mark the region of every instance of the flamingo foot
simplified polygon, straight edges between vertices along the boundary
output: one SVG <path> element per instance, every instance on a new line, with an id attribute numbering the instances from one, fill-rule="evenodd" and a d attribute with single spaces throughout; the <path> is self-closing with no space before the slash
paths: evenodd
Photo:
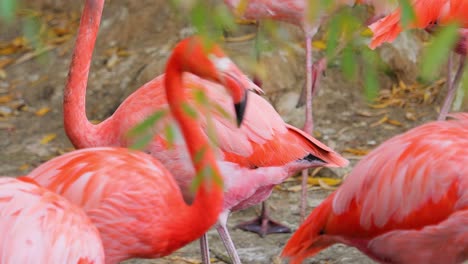
<path id="1" fill-rule="evenodd" d="M 236 228 L 239 228 L 243 230 L 259 234 L 262 238 L 269 234 L 278 233 L 291 233 L 291 229 L 284 225 L 271 219 L 267 210 L 266 202 L 262 202 L 262 211 L 261 215 L 254 219 L 237 225 Z"/>

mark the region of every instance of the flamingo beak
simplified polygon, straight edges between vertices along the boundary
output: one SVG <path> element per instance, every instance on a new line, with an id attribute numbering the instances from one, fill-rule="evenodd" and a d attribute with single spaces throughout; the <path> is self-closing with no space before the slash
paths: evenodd
<path id="1" fill-rule="evenodd" d="M 236 115 L 237 126 L 240 127 L 242 123 L 246 108 L 247 104 L 248 92 L 243 93 L 243 97 L 240 102 L 234 104 L 235 111 Z"/>
<path id="2" fill-rule="evenodd" d="M 240 80 L 228 72 L 223 72 L 223 80 L 226 86 L 230 88 L 231 95 L 233 96 L 234 106 L 236 118 L 237 125 L 239 128 L 242 123 L 246 109 L 247 105 L 248 91 Z"/>

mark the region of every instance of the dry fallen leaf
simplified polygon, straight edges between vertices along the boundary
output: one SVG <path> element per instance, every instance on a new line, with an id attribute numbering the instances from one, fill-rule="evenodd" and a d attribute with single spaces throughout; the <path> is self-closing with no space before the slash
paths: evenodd
<path id="1" fill-rule="evenodd" d="M 364 156 L 368 154 L 370 150 L 366 149 L 347 148 L 342 151 L 344 152 L 351 153 L 351 154 L 359 156 Z"/>
<path id="2" fill-rule="evenodd" d="M 342 180 L 340 179 L 335 178 L 319 177 L 315 177 L 313 178 L 308 178 L 308 184 L 315 186 L 321 186 L 321 182 L 329 186 L 335 186 L 341 184 Z"/>
<path id="3" fill-rule="evenodd" d="M 51 109 L 48 107 L 43 107 L 41 108 L 35 112 L 35 115 L 41 117 L 48 113 Z"/>
<path id="4" fill-rule="evenodd" d="M 410 112 L 406 112 L 405 114 L 405 118 L 411 121 L 416 121 L 417 119 L 414 113 Z"/>
<path id="5" fill-rule="evenodd" d="M 327 46 L 325 42 L 321 40 L 316 40 L 318 41 L 312 41 L 312 47 L 318 50 L 324 50 L 328 47 Z"/>
<path id="6" fill-rule="evenodd" d="M 280 188 L 283 190 L 285 190 L 291 192 L 297 192 L 301 190 L 302 190 L 302 185 L 298 184 L 300 185 L 289 186 L 291 187 Z"/>
<path id="7" fill-rule="evenodd" d="M 119 59 L 118 55 L 114 54 L 107 60 L 106 67 L 110 69 L 112 68 L 118 63 Z"/>
<path id="8" fill-rule="evenodd" d="M 13 115 L 14 111 L 10 107 L 4 106 L 0 106 L 0 117 L 8 117 L 12 115 Z"/>
<path id="9" fill-rule="evenodd" d="M 322 136 L 321 132 L 320 132 L 316 130 L 313 131 L 313 136 L 318 139 L 322 137 Z"/>
<path id="10" fill-rule="evenodd" d="M 388 118 L 388 116 L 386 115 L 380 119 L 376 122 L 371 124 L 370 127 L 375 127 L 380 125 L 386 122 L 387 122 Z"/>
<path id="11" fill-rule="evenodd" d="M 11 102 L 13 98 L 12 97 L 11 95 L 3 95 L 5 96 L 0 96 L 0 104 L 3 104 Z"/>
<path id="12" fill-rule="evenodd" d="M 396 126 L 401 126 L 404 125 L 400 122 L 396 120 L 392 119 L 388 119 L 387 118 L 386 123 Z"/>
<path id="13" fill-rule="evenodd" d="M 0 58 L 0 69 L 3 69 L 4 68 L 14 61 L 13 59 L 9 58 Z"/>
<path id="14" fill-rule="evenodd" d="M 335 190 L 339 187 L 333 187 L 329 185 L 324 181 L 320 179 L 319 178 L 318 182 L 321 188 L 325 189 L 326 190 Z"/>
<path id="15" fill-rule="evenodd" d="M 7 74 L 5 70 L 1 69 L 0 70 L 0 79 L 5 80 L 7 78 Z"/>
<path id="16" fill-rule="evenodd" d="M 29 169 L 30 167 L 30 165 L 28 164 L 25 164 L 21 165 L 18 169 L 21 171 L 25 171 Z"/>
<path id="17" fill-rule="evenodd" d="M 56 138 L 58 136 L 54 133 L 50 133 L 48 134 L 47 134 L 41 139 L 40 143 L 45 145 L 46 144 L 47 144 Z"/>

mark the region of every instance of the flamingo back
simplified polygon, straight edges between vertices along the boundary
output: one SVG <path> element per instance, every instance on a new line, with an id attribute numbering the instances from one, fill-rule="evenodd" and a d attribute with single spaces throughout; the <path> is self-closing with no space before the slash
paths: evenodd
<path id="1" fill-rule="evenodd" d="M 211 224 L 204 224 L 207 220 L 190 215 L 189 207 L 184 201 L 179 188 L 172 176 L 156 159 L 145 153 L 124 148 L 101 147 L 77 150 L 55 158 L 33 170 L 28 176 L 32 178 L 44 186 L 62 195 L 83 208 L 96 226 L 101 234 L 106 256 L 106 263 L 116 263 L 132 257 L 161 257 L 166 255 L 201 236 L 217 220 L 214 216 Z M 193 222 L 189 227 L 184 221 L 191 216 Z"/>
<path id="2" fill-rule="evenodd" d="M 448 263 L 460 263 L 468 258 L 468 169 L 465 165 L 468 161 L 468 141 L 465 136 L 468 132 L 467 114 L 457 114 L 458 120 L 433 122 L 420 126 L 386 141 L 359 162 L 340 188 L 326 199 L 318 208 L 314 209 L 306 221 L 293 236 L 286 246 L 283 255 L 292 258 L 292 263 L 299 263 L 305 258 L 335 243 L 344 243 L 356 247 L 378 262 L 401 263 L 439 263 L 443 260 Z"/>
<path id="3" fill-rule="evenodd" d="M 238 128 L 234 120 L 235 114 L 231 97 L 217 84 L 207 81 L 188 73 L 184 73 L 184 84 L 187 99 L 204 114 L 197 116 L 206 136 L 211 130 L 216 140 L 219 160 L 237 163 L 241 168 L 252 168 L 274 166 L 283 166 L 289 163 L 305 158 L 310 154 L 324 161 L 321 165 L 333 167 L 346 165 L 347 161 L 335 152 L 312 137 L 285 123 L 280 116 L 268 102 L 260 96 L 254 93 L 250 93 L 242 126 Z M 121 121 L 112 129 L 123 135 L 134 126 L 156 111 L 164 111 L 168 114 L 155 125 L 152 132 L 156 135 L 146 150 L 153 156 L 162 162 L 175 176 L 178 183 L 184 189 L 189 185 L 195 173 L 190 161 L 185 142 L 172 116 L 168 111 L 167 101 L 162 87 L 164 76 L 160 76 L 145 85 L 125 100 L 116 112 L 114 118 Z M 200 91 L 204 92 L 210 103 L 203 105 L 197 104 L 195 94 Z M 130 146 L 132 141 L 122 136 L 118 141 L 108 143 L 112 145 Z M 167 131 L 167 125 L 174 127 L 171 141 L 163 131 Z M 311 167 L 318 165 L 311 163 Z"/>
<path id="4" fill-rule="evenodd" d="M 343 185 L 337 192 L 333 201 L 334 214 L 339 215 L 344 213 L 357 204 L 361 211 L 359 223 L 364 229 L 369 230 L 374 227 L 380 229 L 393 221 L 393 225 L 400 223 L 413 213 L 428 205 L 434 206 L 440 203 L 442 207 L 450 208 L 447 212 L 441 211 L 440 218 L 445 219 L 447 215 L 468 205 L 466 199 L 467 193 L 463 187 L 468 187 L 468 168 L 463 165 L 468 163 L 468 141 L 465 136 L 468 131 L 468 127 L 465 121 L 451 121 L 447 122 L 434 122 L 418 127 L 387 141 L 372 152 L 357 164 Z M 433 221 L 439 218 L 438 214 L 433 212 L 426 215 L 419 215 L 417 225 Z M 374 201 L 379 201 L 378 206 Z"/>
<path id="5" fill-rule="evenodd" d="M 448 0 L 414 0 L 412 6 L 415 12 L 415 21 L 408 26 L 411 28 L 419 28 L 423 29 L 438 21 L 442 16 L 448 12 L 449 4 Z M 373 36 L 369 48 L 374 49 L 385 42 L 393 42 L 402 31 L 403 30 L 400 19 L 401 17 L 401 9 L 399 8 L 392 13 L 369 26 L 369 27 L 373 33 Z"/>
<path id="6" fill-rule="evenodd" d="M 5 177 L 0 179 L 0 234 L 0 263 L 6 264 L 29 263 L 75 263 L 79 264 L 90 263 L 99 264 L 104 263 L 104 253 L 101 240 L 97 230 L 83 211 L 62 197 L 35 184 Z"/>

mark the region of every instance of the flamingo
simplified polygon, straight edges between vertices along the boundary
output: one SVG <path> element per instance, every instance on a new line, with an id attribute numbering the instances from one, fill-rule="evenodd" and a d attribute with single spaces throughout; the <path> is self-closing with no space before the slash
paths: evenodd
<path id="1" fill-rule="evenodd" d="M 343 243 L 355 247 L 379 263 L 461 263 L 468 259 L 468 167 L 468 140 L 465 136 L 468 132 L 468 113 L 454 115 L 458 120 L 431 122 L 389 139 L 361 160 L 346 179 L 343 185 L 312 211 L 308 218 L 286 244 L 282 255 L 290 259 L 291 264 L 301 263 L 305 259 L 336 243 Z"/>
<path id="2" fill-rule="evenodd" d="M 19 263 L 26 264 L 66 263 L 77 264 L 104 264 L 104 253 L 99 233 L 83 210 L 72 204 L 64 198 L 38 185 L 29 179 L 17 179 L 6 177 L 0 177 L 0 184 L 0 240 L 0 264 L 15 264 Z"/>
<path id="3" fill-rule="evenodd" d="M 461 29 L 459 29 L 459 40 L 454 48 L 454 52 L 460 55 L 460 61 L 454 77 L 452 79 L 452 56 L 449 56 L 447 67 L 447 89 L 448 91 L 438 117 L 438 120 L 445 120 L 448 112 L 449 112 L 458 86 L 464 71 L 467 52 L 468 22 L 466 15 L 468 11 L 468 2 L 461 0 L 413 0 L 413 8 L 417 19 L 408 27 L 425 29 L 432 33 L 437 25 L 442 25 L 455 21 L 461 23 Z M 396 9 L 398 10 L 376 22 L 369 27 L 374 33 L 372 40 L 369 46 L 372 50 L 385 42 L 392 42 L 399 34 L 402 30 L 400 23 L 400 9 Z"/>
<path id="4" fill-rule="evenodd" d="M 308 0 L 287 0 L 283 1 L 267 0 L 224 0 L 225 4 L 235 13 L 244 19 L 251 20 L 271 19 L 289 23 L 301 27 L 305 36 L 306 58 L 306 82 L 301 94 L 305 95 L 305 120 L 303 129 L 307 134 L 312 134 L 313 130 L 313 125 L 312 102 L 313 96 L 318 89 L 319 79 L 326 67 L 326 60 L 322 59 L 313 65 L 312 52 L 312 39 L 315 35 L 325 17 L 325 14 L 320 14 L 315 18 L 313 22 L 308 21 L 307 12 Z M 302 189 L 300 207 L 301 222 L 305 215 L 307 191 L 307 183 L 308 173 L 305 169 L 302 173 Z M 354 4 L 354 0 L 337 0 L 338 5 L 350 5 Z M 239 225 L 239 227 L 246 230 L 250 230 L 248 223 Z M 262 83 L 256 77 L 257 83 Z M 266 206 L 262 205 L 262 212 Z M 303 99 L 300 99 L 299 106 Z"/>
<path id="5" fill-rule="evenodd" d="M 182 85 L 187 88 L 181 95 L 185 94 L 189 101 L 194 102 L 194 93 L 201 90 L 206 93 L 207 100 L 226 108 L 222 112 L 214 107 L 204 112 L 211 116 L 212 131 L 218 140 L 217 161 L 222 163 L 220 169 L 225 179 L 225 199 L 222 213 L 218 220 L 217 229 L 229 253 L 236 263 L 241 263 L 227 229 L 226 224 L 228 216 L 231 211 L 247 208 L 263 201 L 268 198 L 274 186 L 302 169 L 319 166 L 337 167 L 347 165 L 347 161 L 329 148 L 309 135 L 285 123 L 269 103 L 255 93 L 249 93 L 249 101 L 245 109 L 244 121 L 240 129 L 226 118 L 224 112 L 232 116 L 239 107 L 232 107 L 233 103 L 232 98 L 222 91 L 217 84 L 202 79 L 190 73 L 184 73 Z M 86 116 L 85 103 L 86 85 L 93 51 L 103 7 L 103 0 L 86 0 L 82 16 L 67 85 L 64 94 L 64 124 L 66 133 L 75 147 L 82 148 L 104 146 L 114 146 L 129 147 L 133 141 L 126 136 L 129 130 L 155 112 L 160 111 L 166 112 L 168 103 L 164 91 L 164 74 L 145 84 L 126 99 L 111 117 L 96 125 L 91 124 Z M 154 128 L 154 132 L 161 131 L 166 126 L 175 127 L 176 137 L 171 143 L 165 135 L 157 134 L 145 150 L 164 164 L 167 169 L 172 172 L 186 199 L 190 200 L 192 195 L 186 191 L 193 180 L 195 173 L 187 153 L 187 146 L 180 134 L 171 114 L 167 114 Z M 217 46 L 213 46 L 209 57 L 214 64 L 221 68 L 225 75 L 235 77 L 244 86 L 259 90 L 235 65 Z M 201 240 L 203 261 L 209 262 L 208 244 L 204 235 Z M 266 232 L 275 227 L 268 219 L 262 219 L 259 231 Z M 202 115 L 199 116 L 204 135 L 210 132 L 207 119 Z M 196 69 L 196 59 L 185 63 Z M 185 59 L 190 59 L 190 55 L 186 54 Z"/>
<path id="6" fill-rule="evenodd" d="M 225 83 L 231 94 L 235 105 L 238 123 L 242 121 L 246 97 L 246 92 L 233 77 L 226 75 L 218 69 L 204 53 L 204 48 L 199 38 L 189 38 L 180 42 L 175 48 L 168 62 L 164 82 L 170 110 L 182 131 L 196 175 L 196 181 L 201 183 L 192 204 L 187 205 L 173 175 L 155 158 L 145 153 L 122 148 L 103 147 L 99 148 L 87 148 L 60 156 L 40 166 L 28 175 L 42 185 L 62 195 L 85 210 L 101 233 L 105 251 L 107 263 L 116 263 L 134 257 L 162 257 L 200 237 L 215 224 L 222 209 L 224 195 L 221 176 L 215 156 L 215 152 L 209 147 L 208 138 L 202 132 L 197 120 L 184 112 L 188 104 L 182 81 L 182 73 L 188 71 L 221 83 Z"/>

